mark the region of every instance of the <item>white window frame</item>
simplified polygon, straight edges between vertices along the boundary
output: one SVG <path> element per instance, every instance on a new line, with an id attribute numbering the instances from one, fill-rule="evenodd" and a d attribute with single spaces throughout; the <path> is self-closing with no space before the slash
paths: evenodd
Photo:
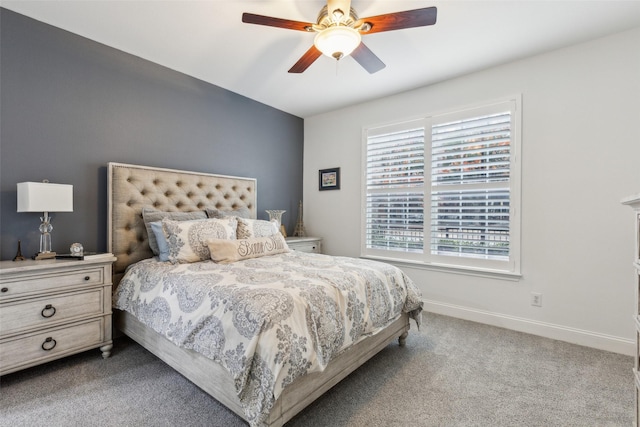
<path id="1" fill-rule="evenodd" d="M 430 115 L 425 117 L 388 124 L 363 128 L 362 163 L 361 234 L 361 256 L 441 270 L 447 270 L 472 274 L 476 273 L 509 278 L 516 278 L 520 277 L 521 192 L 521 95 L 516 95 L 476 105 Z M 431 130 L 433 125 L 471 117 L 477 117 L 501 110 L 505 112 L 505 107 L 511 111 L 511 131 L 509 177 L 509 260 L 482 259 L 464 256 L 437 255 L 431 253 L 431 166 Z M 425 126 L 424 149 L 425 167 L 423 187 L 411 187 L 411 191 L 423 191 L 424 203 L 423 211 L 424 217 L 424 245 L 422 253 L 383 250 L 367 248 L 367 199 L 369 192 L 367 188 L 367 142 L 369 137 L 417 127 Z"/>

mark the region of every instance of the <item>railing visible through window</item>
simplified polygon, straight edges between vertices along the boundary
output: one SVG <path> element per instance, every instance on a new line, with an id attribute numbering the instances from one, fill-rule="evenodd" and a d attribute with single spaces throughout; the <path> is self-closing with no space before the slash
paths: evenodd
<path id="1" fill-rule="evenodd" d="M 417 127 L 372 136 L 368 139 L 366 161 L 367 165 L 366 230 L 366 248 L 395 251 L 422 252 L 424 245 L 423 223 L 424 219 L 424 127 Z"/>
<path id="2" fill-rule="evenodd" d="M 510 195 L 509 183 L 511 156 L 511 111 L 507 110 L 502 112 L 432 125 L 431 171 L 431 254 L 476 257 L 505 260 L 509 259 Z"/>

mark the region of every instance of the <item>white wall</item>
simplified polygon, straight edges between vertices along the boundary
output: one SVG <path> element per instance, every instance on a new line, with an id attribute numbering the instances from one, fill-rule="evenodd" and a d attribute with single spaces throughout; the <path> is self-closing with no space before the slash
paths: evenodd
<path id="1" fill-rule="evenodd" d="M 402 267 L 422 290 L 427 310 L 626 354 L 633 354 L 634 327 L 631 316 L 634 310 L 633 223 L 631 210 L 619 203 L 622 198 L 640 192 L 640 28 L 518 61 L 408 92 L 305 119 L 304 176 L 304 218 L 307 235 L 322 236 L 324 253 L 359 257 L 362 127 L 453 109 L 518 93 L 522 94 L 523 107 L 522 126 L 522 279 L 511 281 L 414 268 Z M 339 191 L 318 191 L 318 169 L 341 167 L 342 181 Z M 542 293 L 542 307 L 530 306 L 530 292 Z"/>

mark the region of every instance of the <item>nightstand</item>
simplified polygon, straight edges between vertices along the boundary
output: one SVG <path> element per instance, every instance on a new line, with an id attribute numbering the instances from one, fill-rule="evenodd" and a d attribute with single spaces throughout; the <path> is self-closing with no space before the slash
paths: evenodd
<path id="1" fill-rule="evenodd" d="M 116 259 L 111 253 L 88 260 L 50 260 L 0 261 L 0 375 L 16 371 L 87 350 L 99 347 L 104 358 L 108 357 L 112 348 L 112 317 L 111 304 L 112 282 L 112 264 Z"/>
<path id="2" fill-rule="evenodd" d="M 287 237 L 286 242 L 290 249 L 299 251 L 303 252 L 318 253 L 322 253 L 322 239 L 315 237 Z"/>

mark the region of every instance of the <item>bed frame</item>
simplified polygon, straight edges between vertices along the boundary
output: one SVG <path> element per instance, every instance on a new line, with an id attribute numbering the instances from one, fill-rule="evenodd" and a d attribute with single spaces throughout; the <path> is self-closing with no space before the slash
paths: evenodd
<path id="1" fill-rule="evenodd" d="M 153 256 L 148 245 L 147 236 L 141 213 L 143 207 L 150 207 L 162 211 L 194 211 L 212 207 L 223 210 L 245 207 L 249 209 L 253 218 L 257 218 L 257 184 L 255 179 L 192 172 L 117 163 L 108 163 L 108 250 L 116 256 L 118 260 L 114 263 L 113 280 L 115 289 L 128 265 Z M 285 389 L 276 401 L 267 421 L 267 426 L 281 426 L 340 381 L 384 348 L 395 339 L 403 346 L 409 329 L 409 316 L 404 314 L 382 331 L 357 343 L 332 360 L 324 371 L 312 373 L 300 378 Z M 236 393 L 231 375 L 219 364 L 191 350 L 181 348 L 141 323 L 133 315 L 114 309 L 114 326 L 144 347 L 242 418 L 246 418 Z"/>

